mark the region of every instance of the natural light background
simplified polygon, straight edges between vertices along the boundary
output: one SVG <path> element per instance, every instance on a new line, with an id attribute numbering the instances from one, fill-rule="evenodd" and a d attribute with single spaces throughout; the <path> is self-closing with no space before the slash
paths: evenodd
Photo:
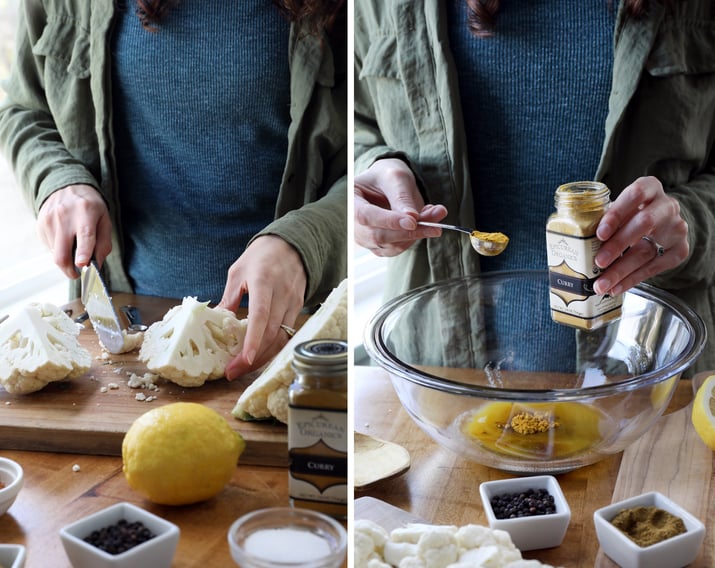
<path id="1" fill-rule="evenodd" d="M 19 307 L 31 301 L 51 302 L 60 305 L 66 302 L 68 297 L 67 280 L 55 266 L 47 249 L 40 242 L 35 230 L 35 221 L 30 208 L 25 202 L 5 158 L 0 155 L 0 316 L 13 312 Z M 0 0 L 0 80 L 4 80 L 8 75 L 14 51 L 14 42 L 18 0 Z M 0 99 L 4 97 L 4 92 L 0 89 Z"/>
<path id="2" fill-rule="evenodd" d="M 352 273 L 354 289 L 354 307 L 350 318 L 351 342 L 354 347 L 355 364 L 364 365 L 369 363 L 369 359 L 363 347 L 363 338 L 366 326 L 371 318 L 383 302 L 382 296 L 384 288 L 386 264 L 386 259 L 376 256 L 365 249 L 355 246 L 353 257 L 354 264 Z"/>

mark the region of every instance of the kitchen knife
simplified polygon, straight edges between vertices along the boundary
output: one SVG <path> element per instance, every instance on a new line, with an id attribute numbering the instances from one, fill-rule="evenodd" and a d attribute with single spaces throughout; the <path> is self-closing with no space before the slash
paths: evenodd
<path id="1" fill-rule="evenodd" d="M 104 347 L 111 353 L 121 353 L 124 343 L 124 336 L 121 325 L 105 285 L 101 277 L 96 261 L 93 259 L 88 266 L 82 268 L 81 275 L 81 300 L 83 304 L 95 331 Z"/>

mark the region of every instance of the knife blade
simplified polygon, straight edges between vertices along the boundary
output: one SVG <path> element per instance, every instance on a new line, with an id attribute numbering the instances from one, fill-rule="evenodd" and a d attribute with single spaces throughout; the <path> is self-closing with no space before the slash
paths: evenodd
<path id="1" fill-rule="evenodd" d="M 97 335 L 104 346 L 110 353 L 121 353 L 124 343 L 124 336 L 120 322 L 100 273 L 96 262 L 93 258 L 88 266 L 82 268 L 81 275 L 81 300 Z"/>

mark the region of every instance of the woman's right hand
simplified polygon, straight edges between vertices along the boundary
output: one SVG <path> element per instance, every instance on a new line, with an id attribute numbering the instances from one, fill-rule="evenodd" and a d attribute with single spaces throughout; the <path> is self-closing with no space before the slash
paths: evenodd
<path id="1" fill-rule="evenodd" d="M 39 236 L 52 252 L 55 264 L 71 279 L 78 278 L 77 269 L 88 265 L 92 257 L 101 265 L 112 249 L 111 236 L 112 227 L 108 209 L 102 197 L 96 189 L 87 185 L 71 185 L 56 191 L 47 198 L 40 208 L 37 228 Z"/>
<path id="2" fill-rule="evenodd" d="M 443 205 L 425 205 L 412 172 L 405 162 L 397 158 L 379 159 L 364 172 L 355 177 L 354 185 L 355 201 L 355 240 L 357 244 L 372 251 L 375 255 L 388 257 L 398 255 L 411 246 L 416 240 L 429 237 L 439 237 L 442 230 L 438 228 L 418 226 L 417 221 L 440 222 L 448 213 Z"/>

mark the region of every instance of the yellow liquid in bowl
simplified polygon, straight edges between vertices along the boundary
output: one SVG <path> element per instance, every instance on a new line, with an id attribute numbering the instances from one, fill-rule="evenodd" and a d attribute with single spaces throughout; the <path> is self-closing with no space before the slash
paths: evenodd
<path id="1" fill-rule="evenodd" d="M 465 434 L 493 452 L 536 460 L 561 459 L 587 451 L 604 438 L 601 427 L 607 420 L 604 414 L 593 406 L 575 402 L 533 403 L 492 402 L 482 406 L 462 428 Z"/>

